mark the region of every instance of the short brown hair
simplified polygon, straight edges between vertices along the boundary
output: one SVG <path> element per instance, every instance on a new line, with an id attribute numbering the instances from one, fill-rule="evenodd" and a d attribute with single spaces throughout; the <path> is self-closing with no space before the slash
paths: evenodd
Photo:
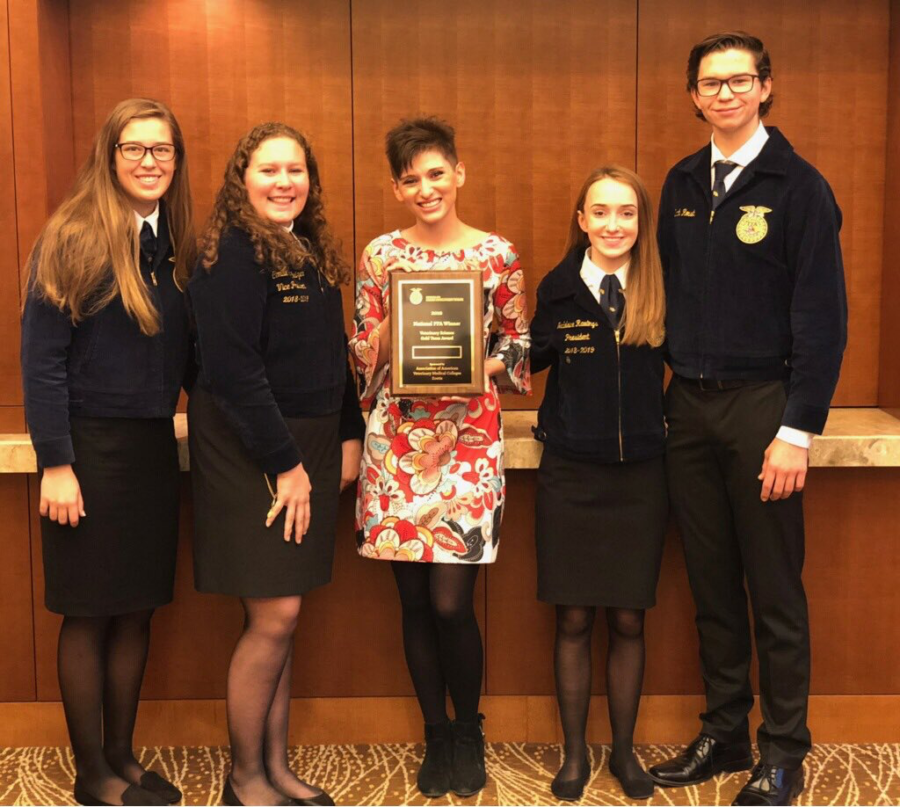
<path id="1" fill-rule="evenodd" d="M 707 37 L 692 48 L 687 62 L 687 92 L 696 91 L 700 61 L 710 53 L 733 49 L 748 51 L 754 58 L 756 71 L 759 77 L 760 83 L 772 78 L 772 72 L 769 54 L 761 40 L 743 31 L 733 31 L 714 34 Z M 759 105 L 759 118 L 766 117 L 774 100 L 774 94 L 770 93 L 769 97 Z M 701 111 L 696 108 L 695 113 L 701 120 L 705 119 Z"/>
<path id="2" fill-rule="evenodd" d="M 403 120 L 388 132 L 385 138 L 386 154 L 393 178 L 399 179 L 404 170 L 409 168 L 416 157 L 426 151 L 437 150 L 450 162 L 454 165 L 458 162 L 455 140 L 455 130 L 447 122 L 433 116 Z"/>

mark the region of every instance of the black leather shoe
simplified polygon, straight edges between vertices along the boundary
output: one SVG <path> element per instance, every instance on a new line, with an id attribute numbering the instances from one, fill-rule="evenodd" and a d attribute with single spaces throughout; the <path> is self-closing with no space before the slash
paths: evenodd
<path id="1" fill-rule="evenodd" d="M 137 785 L 131 784 L 121 794 L 122 805 L 151 805 L 155 807 L 163 807 L 169 804 L 156 794 L 142 788 Z M 92 805 L 96 807 L 111 807 L 106 803 L 87 791 L 76 776 L 73 792 L 74 800 L 80 805 Z"/>
<path id="2" fill-rule="evenodd" d="M 222 803 L 228 807 L 245 807 L 234 790 L 229 773 L 225 780 L 225 784 L 223 788 Z M 281 803 L 280 807 L 286 807 L 294 805 L 309 804 L 333 804 L 333 801 L 319 802 L 312 800 L 299 800 L 290 798 Z M 320 795 L 327 796 L 324 792 Z"/>
<path id="3" fill-rule="evenodd" d="M 450 790 L 452 765 L 453 735 L 450 721 L 446 719 L 443 723 L 433 724 L 425 724 L 425 752 L 423 761 L 417 776 L 417 786 L 421 793 L 428 798 L 438 798 L 443 796 Z"/>
<path id="4" fill-rule="evenodd" d="M 482 725 L 485 715 L 479 714 L 474 722 L 457 721 L 452 722 L 453 746 L 450 785 L 452 791 L 458 796 L 465 797 L 470 796 L 481 790 L 486 785 L 485 751 L 484 736 Z"/>
<path id="5" fill-rule="evenodd" d="M 684 753 L 666 762 L 651 767 L 648 772 L 651 778 L 657 783 L 664 786 L 688 786 L 702 783 L 721 772 L 733 772 L 749 770 L 753 764 L 751 748 L 749 742 L 741 743 L 722 743 L 705 734 L 700 734 L 688 747 Z"/>
<path id="6" fill-rule="evenodd" d="M 296 805 L 318 805 L 321 807 L 330 807 L 336 804 L 333 799 L 326 791 L 322 790 L 320 793 L 314 796 L 303 798 L 293 798 L 290 803 Z"/>
<path id="7" fill-rule="evenodd" d="M 791 805 L 793 801 L 804 789 L 804 776 L 802 767 L 792 770 L 778 767 L 761 762 L 754 767 L 749 780 L 739 792 L 732 805 Z"/>
<path id="8" fill-rule="evenodd" d="M 139 783 L 141 788 L 155 794 L 170 804 L 174 804 L 182 800 L 183 796 L 182 792 L 172 784 L 154 771 L 147 771 L 142 776 Z"/>
<path id="9" fill-rule="evenodd" d="M 585 786 L 590 777 L 591 769 L 589 761 L 585 758 L 580 769 L 579 774 L 576 778 L 560 780 L 559 772 L 552 782 L 550 788 L 552 793 L 557 799 L 567 801 L 577 801 L 582 798 Z"/>

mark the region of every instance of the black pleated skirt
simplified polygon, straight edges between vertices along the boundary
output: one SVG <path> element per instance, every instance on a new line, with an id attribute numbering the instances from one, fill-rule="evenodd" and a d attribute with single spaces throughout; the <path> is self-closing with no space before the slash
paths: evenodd
<path id="1" fill-rule="evenodd" d="M 538 578 L 538 599 L 555 604 L 645 609 L 654 606 L 667 521 L 668 505 L 664 461 L 662 457 L 638 462 L 618 464 L 598 464 L 572 460 L 544 450 L 539 468 L 536 508 L 536 535 Z"/>
<path id="2" fill-rule="evenodd" d="M 178 454 L 172 419 L 95 418 L 72 416 L 70 426 L 76 460 L 72 466 L 81 487 L 86 515 L 75 528 L 42 518 L 41 527 L 46 606 L 50 611 L 69 616 L 106 616 L 124 614 L 165 605 L 172 600 L 178 535 L 179 491 Z"/>
<path id="3" fill-rule="evenodd" d="M 271 597 L 300 595 L 331 581 L 341 470 L 340 413 L 311 418 L 285 418 L 287 424 L 303 455 L 305 469 L 311 481 L 311 521 L 301 544 L 283 541 L 284 512 L 267 528 L 265 523 L 276 485 L 275 478 L 267 477 L 252 458 L 209 392 L 198 384 L 190 397 L 188 413 L 194 517 L 194 563 L 195 585 L 198 591 L 246 597 Z"/>

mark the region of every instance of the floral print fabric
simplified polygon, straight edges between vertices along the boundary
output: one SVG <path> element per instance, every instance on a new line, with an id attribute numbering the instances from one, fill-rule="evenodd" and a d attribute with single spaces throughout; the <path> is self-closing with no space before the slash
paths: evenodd
<path id="1" fill-rule="evenodd" d="M 357 497 L 356 524 L 359 553 L 368 558 L 447 563 L 489 563 L 496 560 L 505 491 L 502 432 L 498 391 L 530 393 L 528 354 L 530 342 L 524 289 L 518 255 L 510 242 L 493 233 L 476 247 L 456 252 L 437 252 L 412 245 L 396 231 L 372 240 L 362 255 L 357 276 L 355 330 L 349 346 L 359 372 L 363 403 L 372 406 L 368 421 Z M 484 346 L 491 346 L 488 356 L 502 359 L 507 372 L 494 378 L 487 393 L 464 402 L 441 401 L 437 398 L 394 398 L 390 393 L 390 368 L 388 362 L 376 373 L 374 369 L 379 347 L 377 328 L 390 311 L 389 266 L 396 257 L 417 270 L 480 268 L 484 276 Z M 496 319 L 496 334 L 490 331 Z"/>

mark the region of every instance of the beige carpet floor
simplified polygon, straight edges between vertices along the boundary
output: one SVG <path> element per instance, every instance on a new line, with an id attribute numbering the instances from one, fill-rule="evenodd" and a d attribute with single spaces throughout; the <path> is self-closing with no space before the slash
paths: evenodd
<path id="1" fill-rule="evenodd" d="M 466 800 L 454 796 L 428 801 L 414 787 L 422 745 L 301 746 L 292 750 L 292 763 L 303 778 L 329 790 L 339 805 L 418 805 L 422 804 L 523 805 L 555 803 L 548 786 L 559 764 L 559 745 L 493 743 L 488 746 L 488 785 L 481 793 Z M 817 745 L 805 763 L 806 789 L 797 803 L 804 805 L 894 805 L 900 803 L 900 745 Z M 72 805 L 73 762 L 69 748 L 0 748 L 0 805 Z M 160 772 L 184 791 L 186 804 L 218 805 L 224 776 L 228 768 L 228 748 L 215 747 L 155 747 L 141 750 L 141 763 Z M 719 777 L 701 786 L 681 789 L 657 789 L 649 805 L 729 805 L 745 779 L 744 773 Z M 593 774 L 582 803 L 598 805 L 630 804 L 606 768 L 609 750 L 607 746 L 593 746 Z M 637 753 L 645 765 L 651 765 L 678 751 L 675 746 L 641 746 Z"/>

